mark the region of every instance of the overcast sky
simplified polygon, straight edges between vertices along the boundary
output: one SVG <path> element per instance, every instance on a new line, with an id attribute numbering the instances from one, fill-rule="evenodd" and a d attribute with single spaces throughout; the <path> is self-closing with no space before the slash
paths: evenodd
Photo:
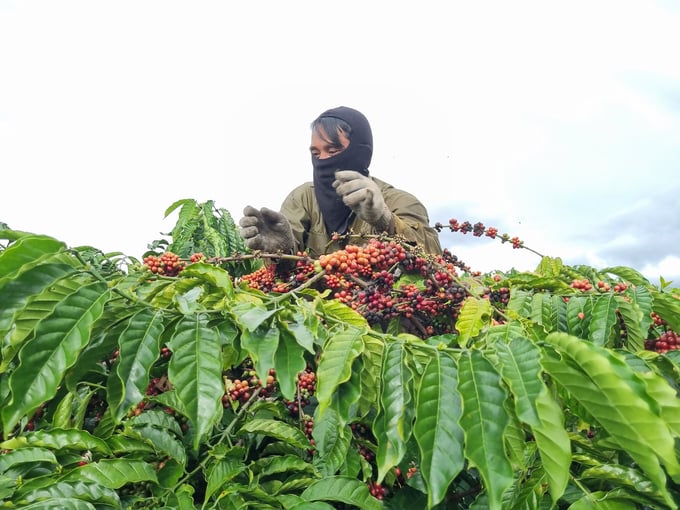
<path id="1" fill-rule="evenodd" d="M 165 209 L 178 199 L 212 200 L 238 220 L 245 204 L 278 208 L 290 189 L 311 177 L 309 124 L 322 110 L 342 104 L 364 111 L 374 130 L 372 174 L 416 195 L 428 208 L 432 224 L 454 218 L 496 227 L 543 254 L 561 257 L 568 265 L 631 266 L 655 280 L 660 276 L 680 284 L 680 3 L 672 1 L 365 2 L 273 1 L 252 2 L 0 0 L 0 220 L 14 229 L 52 235 L 72 246 L 87 245 L 140 257 L 148 244 L 173 228 L 176 217 L 163 218 Z M 441 241 L 474 270 L 533 270 L 540 260 L 535 254 L 482 238 L 442 232 Z"/>

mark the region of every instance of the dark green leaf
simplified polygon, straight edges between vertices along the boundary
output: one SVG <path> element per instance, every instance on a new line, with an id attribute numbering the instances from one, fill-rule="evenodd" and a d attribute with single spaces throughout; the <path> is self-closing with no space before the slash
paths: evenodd
<path id="1" fill-rule="evenodd" d="M 7 449 L 14 449 L 29 446 L 48 448 L 59 450 L 65 449 L 82 451 L 87 449 L 105 454 L 110 454 L 111 452 L 107 444 L 102 440 L 83 430 L 69 429 L 65 430 L 61 429 L 53 429 L 51 430 L 39 430 L 21 435 L 4 441 L 0 444 L 0 448 Z"/>
<path id="2" fill-rule="evenodd" d="M 253 332 L 259 328 L 266 320 L 276 313 L 276 310 L 269 310 L 263 305 L 257 303 L 241 301 L 237 303 L 233 306 L 232 311 L 238 319 L 238 320 L 248 331 Z"/>
<path id="3" fill-rule="evenodd" d="M 501 343 L 496 344 L 497 352 L 500 363 L 500 370 L 513 395 L 513 401 L 515 405 L 515 411 L 520 420 L 532 426 L 538 425 L 539 422 L 535 406 L 535 400 L 545 387 L 540 377 L 542 369 L 540 362 L 540 351 L 529 339 L 520 337 L 512 340 L 509 344 Z"/>
<path id="4" fill-rule="evenodd" d="M 386 346 L 382 370 L 382 389 L 379 412 L 374 421 L 374 432 L 378 441 L 378 447 L 376 458 L 379 474 L 378 481 L 381 482 L 388 470 L 397 465 L 402 459 L 406 451 L 406 444 L 411 435 L 413 412 L 411 406 L 411 397 L 413 390 L 413 375 L 407 364 L 405 357 L 407 352 L 402 343 L 398 342 L 392 342 Z"/>
<path id="5" fill-rule="evenodd" d="M 48 257 L 65 249 L 64 243 L 48 236 L 30 234 L 21 237 L 8 247 L 0 252 L 0 289 L 23 272 L 33 267 Z"/>
<path id="6" fill-rule="evenodd" d="M 311 484 L 301 495 L 305 499 L 309 501 L 337 501 L 356 506 L 362 510 L 382 510 L 382 503 L 370 495 L 366 484 L 354 478 L 342 476 L 335 476 L 333 477 L 325 477 Z"/>
<path id="7" fill-rule="evenodd" d="M 592 318 L 590 324 L 590 338 L 593 343 L 600 346 L 606 346 L 612 329 L 617 323 L 616 311 L 618 306 L 612 294 L 604 294 L 596 298 L 592 314 Z"/>
<path id="8" fill-rule="evenodd" d="M 549 482 L 549 489 L 553 502 L 557 502 L 562 497 L 570 477 L 569 468 L 571 464 L 571 444 L 565 426 L 564 417 L 562 409 L 545 388 L 535 401 L 535 405 L 540 422 L 532 428 L 545 474 Z"/>
<path id="9" fill-rule="evenodd" d="M 513 482 L 512 468 L 505 454 L 503 440 L 504 432 L 509 420 L 503 405 L 507 396 L 499 375 L 491 364 L 479 350 L 461 352 L 459 363 L 459 389 L 463 402 L 463 412 L 460 423 L 465 433 L 465 456 L 479 471 L 484 481 L 484 486 L 488 496 L 490 509 L 501 509 L 502 494 Z"/>
<path id="10" fill-rule="evenodd" d="M 232 481 L 235 477 L 246 469 L 246 465 L 239 459 L 228 457 L 217 460 L 208 470 L 207 485 L 205 499 L 209 501 L 213 494 Z"/>
<path id="11" fill-rule="evenodd" d="M 605 429 L 616 443 L 636 461 L 660 491 L 665 491 L 667 477 L 659 464 L 660 460 L 673 478 L 680 476 L 680 470 L 674 448 L 674 439 L 667 425 L 659 416 L 658 404 L 646 393 L 644 384 L 633 370 L 611 351 L 562 333 L 553 333 L 545 340 L 556 346 L 571 362 L 567 363 L 544 356 L 542 362 L 547 372 L 572 394 Z M 670 501 L 670 495 L 666 494 L 666 499 Z"/>
<path id="12" fill-rule="evenodd" d="M 118 489 L 124 485 L 131 483 L 142 482 L 148 481 L 158 483 L 156 471 L 152 465 L 141 460 L 122 459 L 105 459 L 84 465 L 70 472 L 64 477 L 64 481 L 90 481 L 111 489 Z"/>
<path id="13" fill-rule="evenodd" d="M 67 499 L 86 501 L 109 507 L 120 508 L 120 499 L 117 493 L 111 489 L 98 484 L 85 481 L 58 481 L 51 484 L 47 487 L 34 489 L 24 494 L 22 499 L 28 502 L 38 502 Z"/>
<path id="14" fill-rule="evenodd" d="M 644 344 L 646 337 L 646 330 L 643 331 L 640 326 L 643 315 L 641 311 L 637 305 L 633 305 L 622 296 L 615 296 L 616 301 L 620 315 L 623 320 L 626 335 L 625 342 L 625 348 L 632 352 L 637 352 L 644 349 Z"/>
<path id="15" fill-rule="evenodd" d="M 98 509 L 89 502 L 83 500 L 71 498 L 57 497 L 55 498 L 43 499 L 30 504 L 20 506 L 24 510 L 96 510 Z"/>
<path id="16" fill-rule="evenodd" d="M 361 396 L 362 383 L 361 382 L 361 373 L 362 359 L 359 357 L 354 360 L 349 380 L 339 385 L 333 395 L 329 407 L 332 407 L 337 412 L 340 423 L 343 427 L 347 424 L 355 419 L 357 414 L 357 404 Z"/>
<path id="17" fill-rule="evenodd" d="M 199 314 L 183 317 L 176 326 L 174 333 L 167 346 L 174 352 L 168 365 L 168 377 L 174 388 L 181 414 L 189 418 L 195 429 L 193 449 L 198 450 L 199 444 L 221 416 L 222 410 L 221 398 L 225 391 L 222 380 L 221 347 L 220 339 L 215 330 L 209 326 L 206 318 Z"/>
<path id="18" fill-rule="evenodd" d="M 66 370 L 74 364 L 79 354 L 89 341 L 93 323 L 102 315 L 104 305 L 109 298 L 110 292 L 105 283 L 99 282 L 82 287 L 66 298 L 55 308 L 53 313 L 38 324 L 34 341 L 24 346 L 19 353 L 20 363 L 10 377 L 9 383 L 13 398 L 2 410 L 2 415 L 5 437 L 9 435 L 12 429 L 22 416 L 32 414 L 41 404 L 54 396 Z"/>
<path id="19" fill-rule="evenodd" d="M 311 447 L 308 439 L 302 431 L 282 421 L 254 418 L 244 423 L 240 430 L 240 434 L 246 432 L 255 433 L 273 437 L 299 448 L 308 449 Z"/>
<path id="20" fill-rule="evenodd" d="M 50 463 L 57 464 L 57 460 L 53 453 L 49 449 L 37 447 L 26 447 L 18 449 L 4 452 L 0 457 L 0 474 L 5 472 L 14 465 L 28 463 L 41 463 L 45 462 Z"/>
<path id="21" fill-rule="evenodd" d="M 40 321 L 52 313 L 57 306 L 69 296 L 83 286 L 83 282 L 78 278 L 61 278 L 53 282 L 36 295 L 31 295 L 23 308 L 14 313 L 11 329 L 2 341 L 2 361 L 0 365 L 0 373 L 5 372 L 20 347 L 24 344 L 31 341 L 35 336 L 35 328 Z"/>
<path id="22" fill-rule="evenodd" d="M 266 381 L 270 369 L 275 367 L 276 361 L 275 357 L 280 343 L 280 330 L 276 327 L 265 328 L 264 327 L 255 331 L 243 331 L 241 339 L 241 346 L 250 356 L 254 364 L 257 375 L 262 381 Z M 282 351 L 282 357 L 285 358 L 289 353 L 286 351 Z M 288 361 L 294 362 L 291 357 Z M 290 374 L 285 374 L 284 370 L 284 374 L 290 377 Z"/>
<path id="23" fill-rule="evenodd" d="M 354 359 L 360 355 L 363 344 L 361 338 L 363 331 L 351 327 L 330 337 L 325 345 L 320 357 L 317 372 L 317 385 L 316 394 L 319 404 L 317 415 L 321 416 L 330 403 L 333 395 L 339 385 L 349 380 Z"/>
<path id="24" fill-rule="evenodd" d="M 233 298 L 234 294 L 233 284 L 230 275 L 224 269 L 205 263 L 193 263 L 186 267 L 182 273 L 182 277 L 192 277 L 208 283 L 222 294 L 229 298 Z"/>
<path id="25" fill-rule="evenodd" d="M 458 390 L 458 372 L 454 360 L 445 351 L 435 351 L 426 367 L 418 386 L 416 405 L 416 418 L 413 432 L 421 453 L 421 470 L 428 488 L 428 509 L 442 501 L 450 484 L 464 466 L 463 443 L 463 431 L 459 422 L 462 415 L 461 399 Z"/>
<path id="26" fill-rule="evenodd" d="M 31 268 L 7 283 L 0 291 L 0 338 L 4 337 L 11 329 L 14 316 L 17 312 L 25 307 L 29 298 L 42 292 L 55 281 L 76 271 L 71 265 L 60 263 L 48 263 Z"/>
<path id="27" fill-rule="evenodd" d="M 298 381 L 298 374 L 306 369 L 307 363 L 304 357 L 304 350 L 287 328 L 286 324 L 282 324 L 279 329 L 280 337 L 274 357 L 274 365 L 277 381 L 282 394 L 287 400 L 294 400 Z"/>
<path id="28" fill-rule="evenodd" d="M 602 273 L 610 273 L 618 276 L 631 283 L 635 285 L 644 287 L 650 284 L 649 280 L 643 276 L 640 272 L 630 267 L 620 266 L 615 266 L 613 267 L 608 267 L 601 270 Z"/>
<path id="29" fill-rule="evenodd" d="M 679 332 L 680 330 L 680 299 L 677 298 L 669 294 L 653 291 L 652 294 L 654 311 L 662 317 L 667 322 L 669 327 L 674 331 Z"/>
<path id="30" fill-rule="evenodd" d="M 146 390 L 149 384 L 149 375 L 152 367 L 159 357 L 160 353 L 161 334 L 163 330 L 163 317 L 162 312 L 144 308 L 129 319 L 126 327 L 119 338 L 119 354 L 108 381 L 108 401 L 111 406 L 114 420 L 117 424 L 127 414 L 130 409 L 140 403 L 146 395 Z"/>
<path id="31" fill-rule="evenodd" d="M 314 420 L 313 437 L 315 441 L 316 452 L 314 456 L 314 466 L 318 469 L 322 476 L 330 476 L 336 473 L 339 468 L 344 463 L 347 456 L 352 436 L 351 432 L 348 427 L 341 424 L 338 414 L 333 408 L 329 408 L 321 417 Z"/>

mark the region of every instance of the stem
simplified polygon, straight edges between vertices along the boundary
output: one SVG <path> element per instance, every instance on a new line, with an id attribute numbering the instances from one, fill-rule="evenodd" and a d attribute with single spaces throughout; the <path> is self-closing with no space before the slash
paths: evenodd
<path id="1" fill-rule="evenodd" d="M 424 327 L 418 319 L 414 317 L 404 317 L 402 320 L 407 321 L 415 327 L 422 335 L 427 336 L 427 332 Z"/>
<path id="2" fill-rule="evenodd" d="M 579 479 L 570 474 L 570 479 L 583 493 L 588 499 L 590 501 L 594 503 L 600 501 L 598 498 L 594 497 L 591 491 L 581 483 Z"/>
<path id="3" fill-rule="evenodd" d="M 221 263 L 257 259 L 285 260 L 296 261 L 305 260 L 310 257 L 289 254 L 281 253 L 269 253 L 258 251 L 254 251 L 253 253 L 245 254 L 237 254 L 233 256 L 225 257 L 219 257 L 211 258 L 209 262 Z"/>
<path id="4" fill-rule="evenodd" d="M 321 271 L 303 283 L 299 286 L 279 296 L 272 298 L 272 303 L 277 304 L 290 298 L 290 296 L 305 289 L 310 287 L 324 276 L 325 276 L 326 272 L 325 270 L 321 270 Z"/>
<path id="5" fill-rule="evenodd" d="M 166 307 L 161 307 L 152 304 L 144 300 L 140 300 L 137 295 L 125 291 L 121 289 L 116 285 L 112 286 L 110 281 L 106 279 L 100 274 L 96 270 L 92 269 L 89 263 L 83 259 L 81 255 L 76 250 L 71 250 L 75 257 L 85 266 L 90 268 L 82 271 L 91 275 L 99 281 L 105 283 L 110 287 L 111 291 L 124 299 L 130 303 L 144 306 L 153 310 L 161 310 L 175 312 L 176 310 Z M 176 279 L 175 277 L 156 275 L 157 279 L 166 279 L 172 281 Z"/>
<path id="6" fill-rule="evenodd" d="M 448 227 L 451 232 L 459 232 L 466 235 L 469 232 L 476 232 L 472 235 L 476 237 L 482 237 L 483 234 L 493 239 L 499 239 L 503 243 L 510 242 L 515 248 L 514 241 L 515 238 L 511 239 L 507 233 L 501 235 L 497 234 L 497 229 L 491 227 L 486 229 L 481 223 L 473 225 L 469 222 L 466 221 L 461 223 L 455 220 L 450 220 L 448 223 Z M 516 248 L 520 248 L 525 249 L 533 253 L 542 258 L 544 257 L 544 255 L 535 250 L 524 245 L 524 244 L 521 240 Z M 436 222 L 433 227 L 437 232 L 441 232 L 445 227 L 441 222 Z M 476 228 L 478 224 L 482 230 L 477 231 Z M 492 230 L 494 234 L 489 234 Z"/>
<path id="7" fill-rule="evenodd" d="M 82 256 L 77 250 L 69 250 L 76 258 L 81 264 L 87 268 L 85 272 L 90 274 L 96 279 L 108 285 L 110 284 L 110 281 L 106 279 L 100 274 L 95 270 L 92 267 Z M 122 297 L 128 300 L 133 303 L 137 303 L 137 296 L 126 292 L 122 290 L 117 286 L 113 286 L 112 291 L 118 294 Z"/>
<path id="8" fill-rule="evenodd" d="M 101 390 L 107 391 L 107 387 L 103 385 L 99 384 L 93 382 L 81 381 L 82 382 L 87 386 Z"/>
<path id="9" fill-rule="evenodd" d="M 531 252 L 541 257 L 542 258 L 545 256 L 531 248 L 527 247 L 523 245 L 522 248 L 523 248 L 530 251 Z"/>
<path id="10" fill-rule="evenodd" d="M 221 443 L 230 432 L 232 431 L 236 424 L 246 411 L 255 401 L 262 390 L 263 386 L 259 386 L 259 387 L 255 389 L 250 397 L 241 407 L 238 411 L 235 417 L 223 431 L 218 439 L 217 443 Z"/>
<path id="11" fill-rule="evenodd" d="M 223 442 L 228 434 L 232 431 L 235 425 L 256 399 L 262 389 L 260 385 L 253 393 L 249 399 L 241 407 L 234 418 L 222 432 L 217 440 L 217 444 Z M 212 459 L 210 456 L 206 456 L 193 470 L 189 472 L 181 479 L 177 482 L 176 486 L 180 486 L 185 483 L 194 475 L 205 468 L 207 462 Z"/>

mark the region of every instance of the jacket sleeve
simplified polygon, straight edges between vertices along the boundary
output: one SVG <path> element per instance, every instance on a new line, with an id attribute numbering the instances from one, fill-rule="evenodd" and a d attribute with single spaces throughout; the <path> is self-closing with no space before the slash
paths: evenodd
<path id="1" fill-rule="evenodd" d="M 288 220 L 291 226 L 295 242 L 295 251 L 302 251 L 306 243 L 307 234 L 310 229 L 311 219 L 309 199 L 308 184 L 306 183 L 292 190 L 287 196 L 282 204 L 280 211 Z"/>
<path id="2" fill-rule="evenodd" d="M 442 253 L 438 232 L 430 225 L 427 211 L 423 204 L 411 193 L 395 188 L 388 184 L 378 181 L 381 185 L 384 199 L 387 206 L 393 214 L 395 229 L 395 233 L 403 237 L 408 241 L 421 244 L 427 253 L 437 255 Z"/>

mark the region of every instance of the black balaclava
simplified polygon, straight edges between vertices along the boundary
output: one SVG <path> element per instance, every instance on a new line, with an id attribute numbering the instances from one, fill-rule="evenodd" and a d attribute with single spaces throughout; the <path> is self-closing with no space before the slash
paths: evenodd
<path id="1" fill-rule="evenodd" d="M 324 111 L 319 117 L 332 117 L 344 121 L 352 127 L 349 146 L 340 153 L 332 157 L 324 159 L 318 159 L 312 156 L 313 178 L 315 193 L 325 224 L 328 234 L 335 232 L 345 234 L 350 222 L 351 209 L 344 204 L 341 197 L 337 194 L 332 185 L 335 179 L 334 175 L 336 170 L 354 170 L 365 176 L 369 175 L 369 166 L 372 158 L 373 144 L 371 127 L 365 116 L 360 112 L 348 107 L 342 106 Z"/>

